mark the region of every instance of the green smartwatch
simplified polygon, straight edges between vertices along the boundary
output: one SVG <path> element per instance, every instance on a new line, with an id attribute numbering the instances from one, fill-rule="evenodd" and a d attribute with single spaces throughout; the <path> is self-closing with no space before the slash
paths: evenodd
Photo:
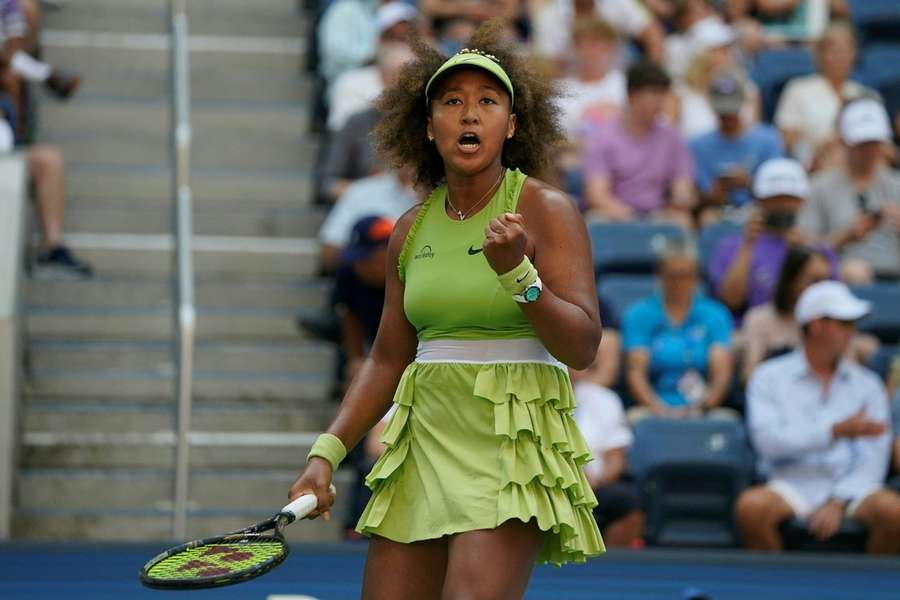
<path id="1" fill-rule="evenodd" d="M 541 279 L 536 277 L 535 281 L 530 284 L 520 293 L 512 296 L 516 302 L 526 304 L 535 302 L 540 298 L 543 287 Z"/>

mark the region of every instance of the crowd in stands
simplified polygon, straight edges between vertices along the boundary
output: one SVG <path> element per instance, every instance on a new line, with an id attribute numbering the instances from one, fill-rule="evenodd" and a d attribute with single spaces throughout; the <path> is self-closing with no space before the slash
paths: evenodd
<path id="1" fill-rule="evenodd" d="M 37 0 L 0 0 L 0 109 L 3 117 L 0 121 L 0 153 L 20 151 L 26 158 L 41 235 L 41 244 L 30 267 L 32 275 L 39 278 L 86 278 L 92 275 L 92 267 L 76 257 L 63 243 L 62 235 L 66 198 L 65 175 L 65 159 L 61 148 L 51 144 L 36 142 L 38 124 L 35 86 L 39 84 L 59 100 L 68 100 L 78 89 L 81 81 L 79 76 L 66 73 L 41 60 L 40 32 L 41 16 L 41 3 Z"/>
<path id="2" fill-rule="evenodd" d="M 541 175 L 569 193 L 586 216 L 594 246 L 604 337 L 594 367 L 572 376 L 580 407 L 576 416 L 597 459 L 587 469 L 601 503 L 596 515 L 610 543 L 633 546 L 659 524 L 659 511 L 646 512 L 648 474 L 629 462 L 658 419 L 713 433 L 716 447 L 745 435 L 756 457 L 727 501 L 727 517 L 747 547 L 773 550 L 785 547 L 780 526 L 795 517 L 816 541 L 835 538 L 846 516 L 868 529 L 868 551 L 900 554 L 900 494 L 890 490 L 890 473 L 900 471 L 900 309 L 900 153 L 900 15 L 894 2 L 847 0 L 423 0 L 419 2 L 319 1 L 315 35 L 320 97 L 314 119 L 325 140 L 317 201 L 332 211 L 322 229 L 323 273 L 339 273 L 334 308 L 340 319 L 349 371 L 375 330 L 347 324 L 372 317 L 346 295 L 348 267 L 360 278 L 359 248 L 375 246 L 374 235 L 422 197 L 407 174 L 379 163 L 367 138 L 379 117 L 371 102 L 409 58 L 408 36 L 417 35 L 449 55 L 461 48 L 480 23 L 493 18 L 506 19 L 509 41 L 559 84 L 559 120 L 566 138 L 553 171 Z M 619 228 L 637 256 L 611 263 L 596 257 L 621 250 L 611 238 Z M 370 464 L 380 451 L 376 436 L 358 464 Z"/>

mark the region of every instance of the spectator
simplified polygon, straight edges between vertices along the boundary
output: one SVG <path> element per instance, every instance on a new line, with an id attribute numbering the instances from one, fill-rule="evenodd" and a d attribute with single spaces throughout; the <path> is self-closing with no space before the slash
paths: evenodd
<path id="1" fill-rule="evenodd" d="M 616 221 L 624 221 L 640 218 L 674 221 L 688 228 L 691 220 L 689 212 L 695 201 L 693 182 L 693 163 L 687 145 L 676 130 L 662 122 L 660 116 L 670 85 L 670 79 L 661 68 L 652 63 L 640 62 L 629 68 L 627 76 L 628 106 L 623 116 L 590 129 L 585 138 L 584 166 L 586 203 L 589 211 L 600 217 Z"/>
<path id="2" fill-rule="evenodd" d="M 875 373 L 842 359 L 859 319 L 869 312 L 869 304 L 853 296 L 843 283 L 828 281 L 811 285 L 798 299 L 795 316 L 803 331 L 803 348 L 765 363 L 754 372 L 748 387 L 748 414 L 750 435 L 768 482 L 745 491 L 736 502 L 736 520 L 746 548 L 773 551 L 783 548 L 778 525 L 793 516 L 807 521 L 808 530 L 821 541 L 833 537 L 845 517 L 855 518 L 868 528 L 867 552 L 881 554 L 900 554 L 900 494 L 883 488 L 890 458 L 889 404 L 883 385 Z"/>
<path id="3" fill-rule="evenodd" d="M 22 137 L 25 133 L 26 109 L 21 89 L 22 81 L 44 84 L 46 88 L 60 99 L 67 99 L 73 95 L 80 85 L 80 77 L 70 75 L 44 62 L 37 60 L 33 55 L 37 48 L 37 29 L 39 18 L 39 5 L 31 0 L 0 0 L 0 69 L 3 73 L 0 84 L 12 98 L 19 121 L 11 124 L 18 137 Z"/>
<path id="4" fill-rule="evenodd" d="M 750 17 L 761 23 L 767 35 L 781 40 L 804 41 L 819 39 L 828 23 L 831 0 L 728 0 L 735 17 Z"/>
<path id="5" fill-rule="evenodd" d="M 353 225 L 365 216 L 374 215 L 395 219 L 411 208 L 418 198 L 413 188 L 412 173 L 408 167 L 397 170 L 389 170 L 379 174 L 359 180 L 348 187 L 324 222 L 319 232 L 319 239 L 322 245 L 322 264 L 325 272 L 332 272 L 337 266 L 341 252 L 350 240 Z"/>
<path id="6" fill-rule="evenodd" d="M 860 84 L 850 79 L 857 56 L 856 40 L 852 25 L 842 21 L 831 23 L 816 47 L 819 73 L 794 79 L 788 83 L 778 103 L 775 116 L 775 124 L 782 131 L 789 153 L 806 165 L 813 171 L 835 165 L 839 159 L 840 143 L 835 134 L 837 118 L 842 105 L 869 92 Z"/>
<path id="7" fill-rule="evenodd" d="M 846 148 L 843 164 L 819 173 L 812 180 L 810 202 L 800 211 L 799 227 L 816 238 L 833 246 L 841 255 L 841 279 L 852 284 L 866 284 L 876 278 L 896 280 L 900 275 L 900 173 L 889 168 L 885 149 L 891 138 L 890 125 L 886 111 L 877 100 L 861 99 L 848 104 L 841 114 L 839 127 L 841 138 Z"/>
<path id="8" fill-rule="evenodd" d="M 827 257 L 818 250 L 805 246 L 798 246 L 790 250 L 784 260 L 774 292 L 772 301 L 758 306 L 748 311 L 744 319 L 742 331 L 744 347 L 742 377 L 744 381 L 748 381 L 753 371 L 759 363 L 769 358 L 795 349 L 802 344 L 800 328 L 794 318 L 794 308 L 801 293 L 812 284 L 829 279 L 829 265 Z"/>
<path id="9" fill-rule="evenodd" d="M 673 122 L 677 122 L 683 134 L 689 138 L 715 131 L 718 123 L 717 117 L 710 100 L 710 86 L 714 75 L 722 71 L 732 71 L 740 78 L 743 98 L 738 112 L 744 125 L 749 127 L 759 122 L 760 106 L 760 95 L 755 85 L 749 79 L 743 69 L 737 64 L 733 45 L 736 38 L 733 30 L 728 26 L 716 21 L 705 21 L 694 28 L 707 32 L 698 38 L 698 42 L 703 44 L 689 64 L 683 80 L 675 85 L 676 101 L 673 105 L 672 116 Z"/>
<path id="10" fill-rule="evenodd" d="M 34 198 L 41 230 L 41 244 L 34 261 L 31 272 L 32 276 L 39 279 L 62 278 L 88 279 L 93 272 L 89 265 L 75 257 L 69 248 L 62 244 L 62 234 L 66 197 L 63 153 L 58 147 L 48 144 L 37 144 L 24 148 L 30 178 L 34 187 Z M 3 102 L 5 118 L 0 119 L 0 153 L 12 151 L 17 138 L 14 129 L 17 122 L 16 111 L 11 101 Z"/>
<path id="11" fill-rule="evenodd" d="M 375 64 L 346 71 L 331 85 L 329 96 L 328 130 L 332 132 L 339 132 L 350 116 L 371 106 L 375 98 L 395 81 L 401 69 L 412 57 L 412 53 L 407 43 L 394 41 L 388 38 L 378 42 L 375 55 Z M 380 15 L 397 3 L 383 5 L 379 11 Z M 380 25 L 391 24 L 389 20 L 379 19 Z M 414 12 L 415 9 L 404 4 L 408 8 Z"/>
<path id="12" fill-rule="evenodd" d="M 673 30 L 665 39 L 665 64 L 667 72 L 678 82 L 684 77 L 689 66 L 697 54 L 712 47 L 733 44 L 736 40 L 734 31 L 723 22 L 722 17 L 714 10 L 711 0 L 671 0 L 673 10 L 671 19 Z"/>
<path id="13" fill-rule="evenodd" d="M 626 99 L 626 85 L 624 73 L 615 66 L 618 49 L 618 36 L 609 24 L 596 17 L 577 18 L 573 26 L 574 56 L 573 73 L 560 81 L 561 94 L 558 100 L 560 120 L 568 145 L 558 154 L 557 165 L 565 180 L 563 184 L 571 194 L 583 204 L 581 161 L 582 151 L 582 137 L 588 125 L 595 125 L 619 116 Z"/>
<path id="14" fill-rule="evenodd" d="M 754 173 L 763 162 L 782 155 L 783 148 L 780 136 L 774 128 L 760 124 L 748 126 L 740 114 L 745 103 L 745 82 L 739 74 L 733 71 L 721 71 L 713 76 L 709 91 L 709 101 L 718 121 L 718 130 L 692 139 L 690 145 L 696 167 L 696 180 L 700 195 L 700 205 L 705 213 L 700 220 L 704 222 L 721 215 L 723 207 L 726 213 L 747 206 L 751 201 L 750 184 Z"/>
<path id="15" fill-rule="evenodd" d="M 628 547 L 641 542 L 644 528 L 644 515 L 640 507 L 640 499 L 635 483 L 626 477 L 627 451 L 634 439 L 626 421 L 621 400 L 614 392 L 589 380 L 586 373 L 569 369 L 576 401 L 575 420 L 594 459 L 584 467 L 588 481 L 593 489 L 599 504 L 593 511 L 607 547 Z"/>
<path id="16" fill-rule="evenodd" d="M 624 314 L 623 333 L 627 364 L 626 376 L 629 389 L 638 406 L 628 412 L 632 421 L 651 415 L 671 417 L 695 417 L 719 408 L 728 394 L 733 368 L 731 346 L 732 320 L 726 309 L 716 301 L 705 297 L 697 291 L 699 270 L 696 249 L 693 243 L 685 238 L 668 238 L 660 245 L 657 272 L 662 292 L 637 302 Z M 716 411 L 715 416 L 725 417 L 727 411 Z"/>
<path id="17" fill-rule="evenodd" d="M 334 291 L 331 302 L 333 310 L 338 317 L 341 334 L 341 345 L 346 357 L 345 382 L 350 383 L 366 357 L 377 332 L 384 301 L 384 294 L 387 244 L 393 227 L 393 220 L 377 216 L 367 216 L 354 224 L 349 242 L 341 255 L 341 262 L 336 274 Z"/>
<path id="18" fill-rule="evenodd" d="M 604 21 L 595 17 L 577 19 L 572 28 L 574 47 L 574 58 L 573 73 L 560 81 L 562 96 L 558 101 L 560 108 L 560 121 L 569 140 L 575 140 L 580 136 L 585 123 L 600 123 L 619 116 L 626 101 L 626 82 L 624 73 L 616 67 L 615 62 L 618 51 L 618 37 L 614 29 Z"/>
<path id="19" fill-rule="evenodd" d="M 329 144 L 323 166 L 320 193 L 330 204 L 336 201 L 354 181 L 373 175 L 384 168 L 377 156 L 369 136 L 380 118 L 379 112 L 372 106 L 351 115 L 336 136 Z"/>
<path id="20" fill-rule="evenodd" d="M 418 4 L 437 38 L 437 46 L 446 57 L 456 53 L 464 47 L 484 21 L 496 18 L 503 19 L 507 26 L 506 34 L 511 41 L 517 39 L 517 33 L 513 26 L 519 15 L 519 3 L 515 0 L 492 0 L 488 1 L 466 0 L 423 0 Z"/>
<path id="21" fill-rule="evenodd" d="M 809 182 L 803 166 L 791 159 L 777 158 L 768 160 L 759 167 L 753 181 L 753 192 L 756 202 L 748 218 L 743 232 L 725 236 L 716 247 L 709 269 L 709 276 L 713 291 L 733 313 L 740 316 L 749 309 L 770 301 L 784 258 L 790 247 L 803 242 L 803 236 L 795 227 L 796 217 L 803 203 L 809 197 Z M 835 261 L 829 249 L 829 259 Z"/>
<path id="22" fill-rule="evenodd" d="M 660 24 L 639 0 L 544 0 L 536 3 L 531 15 L 533 48 L 536 55 L 565 64 L 571 53 L 572 40 L 570 36 L 573 21 L 578 18 L 599 17 L 611 24 L 622 37 L 636 40 L 640 43 L 647 58 L 661 64 L 664 52 L 664 34 Z"/>
<path id="23" fill-rule="evenodd" d="M 363 65 L 373 58 L 378 33 L 375 15 L 377 0 L 333 0 L 323 13 L 316 32 L 319 56 L 319 73 L 326 83 L 326 93 L 341 74 Z"/>

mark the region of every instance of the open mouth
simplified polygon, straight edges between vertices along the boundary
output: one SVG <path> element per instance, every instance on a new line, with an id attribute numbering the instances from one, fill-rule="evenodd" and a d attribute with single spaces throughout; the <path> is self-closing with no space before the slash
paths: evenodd
<path id="1" fill-rule="evenodd" d="M 460 136 L 458 143 L 458 146 L 463 153 L 473 153 L 477 151 L 480 146 L 480 139 L 475 133 L 465 133 Z"/>

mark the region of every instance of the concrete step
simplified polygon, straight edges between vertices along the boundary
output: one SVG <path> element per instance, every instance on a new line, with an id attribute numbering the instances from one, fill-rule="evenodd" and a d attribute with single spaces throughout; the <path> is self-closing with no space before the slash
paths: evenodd
<path id="1" fill-rule="evenodd" d="M 66 508 L 72 510 L 108 509 L 157 510 L 171 510 L 173 475 L 172 469 L 25 469 L 19 474 L 16 505 L 33 510 L 59 509 L 59 498 L 66 498 Z M 192 511 L 220 511 L 227 510 L 258 511 L 271 514 L 286 503 L 288 490 L 302 467 L 302 458 L 298 457 L 296 468 L 283 470 L 263 468 L 248 470 L 192 470 L 190 481 L 189 500 Z M 339 472 L 335 486 L 339 491 L 335 509 L 336 514 L 342 514 L 350 505 L 352 474 L 346 469 Z M 95 493 L 98 489 L 104 489 L 102 496 Z"/>
<path id="2" fill-rule="evenodd" d="M 195 208 L 193 214 L 194 232 L 198 235 L 261 237 L 315 237 L 325 217 L 325 212 L 320 208 L 302 207 L 290 208 L 246 206 L 242 208 L 231 209 L 221 208 L 203 209 Z M 169 233 L 172 228 L 171 212 L 168 208 L 158 209 L 151 205 L 135 205 L 124 199 L 119 201 L 105 200 L 94 201 L 80 200 L 74 203 L 65 212 L 65 232 L 77 232 L 151 234 Z"/>
<path id="3" fill-rule="evenodd" d="M 30 378 L 25 384 L 27 393 L 42 396 L 67 396 L 77 398 L 138 398 L 171 396 L 174 392 L 174 374 L 171 365 L 166 364 L 153 369 L 83 368 L 52 368 L 32 369 Z M 247 400 L 272 398 L 288 400 L 321 399 L 327 397 L 331 387 L 331 372 L 322 370 L 306 373 L 284 372 L 222 371 L 211 371 L 194 369 L 193 392 L 196 398 L 210 399 Z"/>
<path id="4" fill-rule="evenodd" d="M 237 237 L 193 236 L 193 269 L 198 276 L 231 276 L 251 273 L 256 277 L 265 276 L 293 278 L 308 277 L 316 273 L 318 266 L 318 244 L 314 239 L 306 238 L 281 239 Z M 81 257 L 92 265 L 98 275 L 109 276 L 116 274 L 167 274 L 173 271 L 173 241 L 170 235 L 130 235 L 75 233 L 65 235 L 67 244 Z"/>
<path id="5" fill-rule="evenodd" d="M 199 168 L 284 169 L 310 167 L 314 164 L 317 152 L 316 136 L 305 136 L 307 117 L 303 110 L 291 105 L 195 103 L 191 116 L 193 135 L 192 164 Z M 140 102 L 94 101 L 77 99 L 42 112 L 42 140 L 60 146 L 72 161 L 127 166 L 163 165 L 168 162 L 170 143 L 168 102 L 152 101 Z"/>
<path id="6" fill-rule="evenodd" d="M 251 3 L 234 0 L 189 0 L 188 5 L 191 34 L 253 36 L 290 36 L 299 35 L 305 31 L 301 14 L 297 10 L 296 0 L 255 0 Z M 161 33 L 168 30 L 168 0 L 77 0 L 77 2 L 67 2 L 62 11 L 45 13 L 46 28 L 109 32 Z"/>
<path id="7" fill-rule="evenodd" d="M 195 102 L 212 101 L 300 104 L 311 96 L 312 82 L 301 70 L 302 43 L 288 39 L 273 44 L 271 38 L 255 38 L 248 42 L 254 46 L 263 46 L 254 52 L 241 52 L 239 43 L 228 52 L 194 49 L 190 55 L 191 81 L 191 97 Z M 170 84 L 168 39 L 158 48 L 152 47 L 152 39 L 143 47 L 125 46 L 119 38 L 92 40 L 83 40 L 84 34 L 53 30 L 43 32 L 44 59 L 56 66 L 82 75 L 84 80 L 76 98 L 133 100 L 168 99 Z M 195 48 L 209 41 L 194 36 Z M 264 52 L 266 43 L 274 47 Z"/>
<path id="8" fill-rule="evenodd" d="M 168 278 L 148 276 L 144 278 L 114 277 L 99 276 L 85 281 L 29 280 L 26 287 L 26 305 L 31 308 L 89 308 L 93 307 L 116 308 L 139 306 L 162 308 L 170 308 L 173 297 L 173 282 Z M 269 279 L 248 275 L 226 278 L 198 277 L 195 282 L 195 300 L 199 306 L 207 308 L 244 308 L 248 307 L 314 311 L 326 306 L 331 287 L 330 281 L 323 279 Z"/>
<path id="9" fill-rule="evenodd" d="M 130 432 L 107 434 L 94 433 L 26 432 L 20 450 L 20 464 L 32 468 L 93 468 L 97 469 L 116 468 L 138 468 L 161 469 L 172 468 L 174 457 L 174 436 L 170 430 L 143 434 Z M 298 469 L 303 463 L 317 432 L 275 434 L 271 432 L 263 432 L 253 436 L 249 443 L 220 443 L 208 445 L 191 444 L 190 465 L 195 468 L 220 469 L 255 469 L 263 465 L 272 469 Z M 205 435 L 222 437 L 222 432 L 212 432 Z"/>
<path id="10" fill-rule="evenodd" d="M 281 343 L 201 342 L 195 346 L 194 365 L 199 372 L 217 373 L 228 372 L 252 372 L 279 376 L 283 374 L 309 374 L 326 375 L 332 371 L 335 359 L 335 349 L 331 344 L 308 342 Z M 168 374 L 174 371 L 172 347 L 171 342 L 139 341 L 78 341 L 55 339 L 34 339 L 28 345 L 31 367 L 38 370 L 93 369 L 136 370 Z"/>
<path id="11" fill-rule="evenodd" d="M 210 210 L 216 207 L 235 208 L 254 206 L 261 208 L 269 206 L 288 208 L 308 205 L 311 198 L 313 185 L 311 171 L 307 169 L 203 169 L 194 167 L 192 171 L 191 182 L 194 205 L 197 210 Z M 75 206 L 83 199 L 91 201 L 108 200 L 143 206 L 151 205 L 159 210 L 168 209 L 172 203 L 172 181 L 168 165 L 156 165 L 137 167 L 118 165 L 79 163 L 76 157 L 68 157 L 67 178 L 67 192 Z"/>
<path id="12" fill-rule="evenodd" d="M 96 510 L 67 511 L 59 510 L 18 510 L 12 518 L 12 536 L 17 539 L 28 540 L 135 541 L 170 540 L 172 535 L 172 517 L 169 511 L 127 510 L 116 511 Z M 275 507 L 266 511 L 251 510 L 247 511 L 234 510 L 209 512 L 195 511 L 188 516 L 187 539 L 195 539 L 219 535 L 254 524 L 270 516 L 284 505 L 276 503 Z M 302 521 L 286 529 L 285 536 L 291 543 L 331 543 L 343 540 L 343 515 L 336 514 L 330 521 L 319 519 Z M 160 551 L 171 545 L 171 541 L 160 542 Z"/>
<path id="13" fill-rule="evenodd" d="M 104 398 L 81 400 L 71 398 L 27 397 L 23 405 L 23 426 L 25 431 L 84 433 L 112 433 L 125 432 L 148 433 L 173 430 L 175 423 L 174 397 L 170 396 L 144 399 Z M 261 431 L 283 433 L 325 430 L 337 409 L 335 403 L 323 400 L 300 402 L 294 399 L 277 401 L 273 399 L 227 402 L 222 399 L 209 400 L 197 399 L 193 403 L 191 422 L 193 428 L 200 431 L 237 432 Z"/>
<path id="14" fill-rule="evenodd" d="M 115 309 L 101 307 L 67 308 L 29 308 L 26 312 L 26 331 L 30 337 L 52 337 L 58 339 L 96 340 L 172 340 L 172 310 L 166 307 L 154 306 L 135 306 Z M 295 341 L 307 335 L 296 327 L 297 314 L 317 314 L 318 310 L 296 310 L 288 308 L 258 309 L 222 309 L 199 307 L 196 336 L 198 340 L 285 341 Z"/>

